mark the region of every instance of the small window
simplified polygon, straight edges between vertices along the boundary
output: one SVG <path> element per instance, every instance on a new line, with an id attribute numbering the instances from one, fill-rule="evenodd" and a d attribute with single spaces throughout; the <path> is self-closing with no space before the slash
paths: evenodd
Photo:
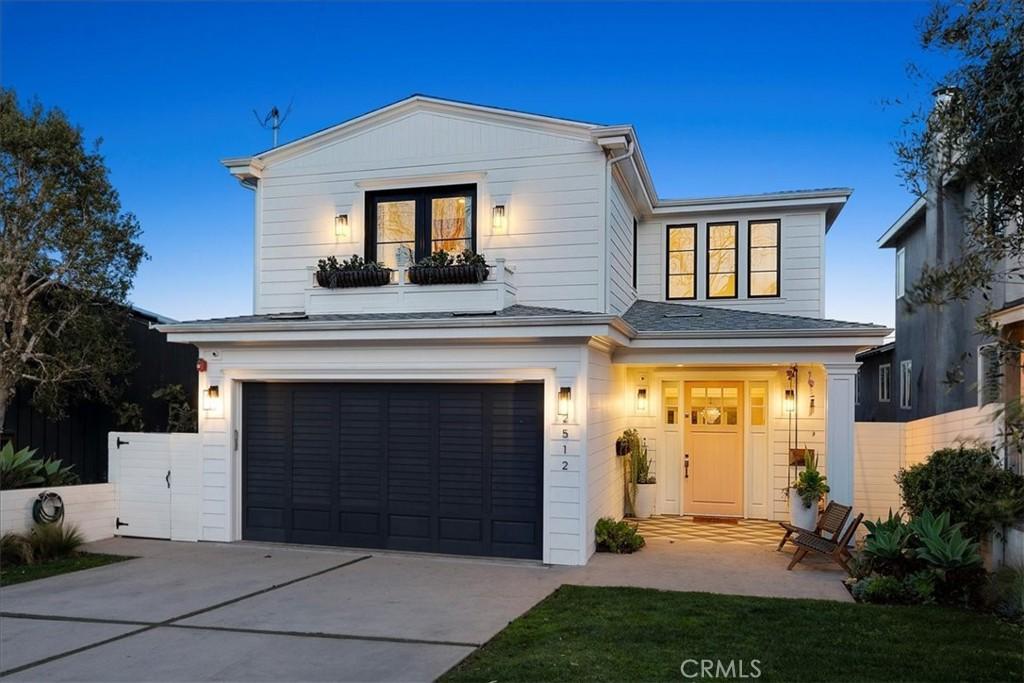
<path id="1" fill-rule="evenodd" d="M 780 235 L 780 220 L 748 221 L 748 295 L 752 298 L 779 297 Z"/>
<path id="2" fill-rule="evenodd" d="M 884 364 L 879 366 L 879 379 L 878 398 L 880 402 L 889 402 L 891 393 L 891 364 Z"/>
<path id="3" fill-rule="evenodd" d="M 905 248 L 897 249 L 896 256 L 896 280 L 895 285 L 896 289 L 895 294 L 897 299 L 905 296 L 906 290 Z"/>
<path id="4" fill-rule="evenodd" d="M 667 299 L 696 299 L 696 225 L 668 225 L 667 230 Z"/>
<path id="5" fill-rule="evenodd" d="M 911 408 L 912 370 L 912 360 L 905 360 L 900 362 L 900 408 L 907 409 Z"/>
<path id="6" fill-rule="evenodd" d="M 990 403 L 997 402 L 1001 399 L 1002 390 L 1002 368 L 999 358 L 998 346 L 994 344 L 987 344 L 978 347 L 977 354 L 977 370 L 978 406 L 981 407 Z"/>
<path id="7" fill-rule="evenodd" d="M 707 228 L 707 299 L 726 298 L 737 298 L 737 235 L 738 223 L 708 223 Z"/>
<path id="8" fill-rule="evenodd" d="M 751 409 L 750 420 L 751 426 L 764 426 L 766 423 L 766 405 L 767 389 L 765 383 L 756 383 L 751 385 L 750 390 L 750 399 Z"/>

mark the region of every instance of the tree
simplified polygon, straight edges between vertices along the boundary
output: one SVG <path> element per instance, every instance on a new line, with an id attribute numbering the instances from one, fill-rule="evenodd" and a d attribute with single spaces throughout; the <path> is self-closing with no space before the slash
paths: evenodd
<path id="1" fill-rule="evenodd" d="M 961 212 L 964 230 L 958 254 L 939 263 L 928 264 L 905 298 L 912 305 L 940 306 L 981 296 L 985 308 L 974 323 L 979 334 L 997 339 L 995 350 L 1001 368 L 1020 368 L 1021 343 L 1001 336 L 991 317 L 995 311 L 990 296 L 994 282 L 1021 282 L 1024 277 L 1024 37 L 1024 0 L 943 0 L 937 3 L 923 22 L 921 38 L 923 48 L 953 56 L 957 65 L 931 86 L 939 86 L 937 104 L 931 111 L 914 113 L 907 122 L 904 139 L 895 144 L 901 175 L 909 188 L 933 205 L 940 227 L 947 217 L 943 215 L 946 193 L 954 186 L 965 191 Z M 1019 400 L 1010 400 L 1002 414 L 1005 438 L 1020 451 L 1024 436 L 1024 422 Z M 962 381 L 961 373 L 955 368 L 946 373 L 950 381 Z"/>
<path id="2" fill-rule="evenodd" d="M 23 112 L 14 91 L 0 88 L 0 307 L 3 313 L 3 334 L 0 338 L 0 429 L 15 392 L 30 384 L 35 405 L 50 415 L 61 416 L 70 399 L 87 397 L 111 402 L 116 392 L 114 378 L 126 371 L 132 359 L 122 331 L 127 319 L 126 298 L 139 264 L 147 255 L 138 241 L 142 229 L 133 214 L 122 212 L 118 194 L 112 186 L 97 142 L 87 151 L 81 133 L 59 109 L 46 110 L 36 101 Z"/>

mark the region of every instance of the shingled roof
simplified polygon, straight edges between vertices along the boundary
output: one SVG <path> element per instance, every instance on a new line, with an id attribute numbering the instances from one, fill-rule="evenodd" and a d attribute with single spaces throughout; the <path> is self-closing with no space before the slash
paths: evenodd
<path id="1" fill-rule="evenodd" d="M 720 332 L 774 330 L 834 330 L 851 329 L 884 331 L 886 327 L 878 325 L 792 315 L 725 308 L 714 306 L 680 304 L 639 300 L 621 317 L 639 332 L 689 332 L 702 331 Z"/>

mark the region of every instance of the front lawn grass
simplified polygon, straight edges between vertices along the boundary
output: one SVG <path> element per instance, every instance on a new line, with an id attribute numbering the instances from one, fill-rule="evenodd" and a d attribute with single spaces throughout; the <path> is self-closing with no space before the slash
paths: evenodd
<path id="1" fill-rule="evenodd" d="M 130 559 L 131 557 L 115 555 L 91 553 L 78 553 L 73 556 L 43 563 L 28 565 L 16 565 L 8 563 L 0 569 L 0 586 L 4 586 L 27 582 L 52 576 L 106 565 Z"/>
<path id="2" fill-rule="evenodd" d="M 941 607 L 895 607 L 825 601 L 750 597 L 631 588 L 563 586 L 446 674 L 441 681 L 660 681 L 701 680 L 700 676 L 685 678 L 679 670 L 684 660 L 721 660 L 726 667 L 735 661 L 732 678 L 719 676 L 713 680 L 739 680 L 741 660 L 748 682 L 754 672 L 752 660 L 758 660 L 761 681 L 1024 681 L 1024 642 L 1022 629 L 981 614 Z M 688 664 L 687 674 L 699 672 L 699 664 Z"/>

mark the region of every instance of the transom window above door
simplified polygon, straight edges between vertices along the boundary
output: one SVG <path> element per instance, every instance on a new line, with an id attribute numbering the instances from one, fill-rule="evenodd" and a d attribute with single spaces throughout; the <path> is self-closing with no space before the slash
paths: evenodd
<path id="1" fill-rule="evenodd" d="M 409 265 L 439 250 L 455 253 L 476 248 L 475 214 L 476 185 L 451 186 L 368 192 L 366 204 L 366 235 L 365 258 L 380 261 L 387 267 L 396 268 L 400 263 Z"/>

